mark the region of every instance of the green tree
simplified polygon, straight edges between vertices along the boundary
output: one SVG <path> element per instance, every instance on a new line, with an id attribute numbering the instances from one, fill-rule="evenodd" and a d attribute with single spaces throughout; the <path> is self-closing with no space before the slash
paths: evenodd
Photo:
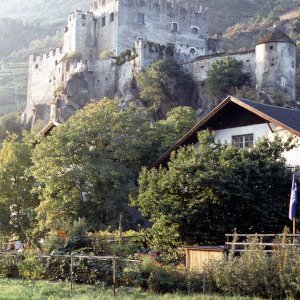
<path id="1" fill-rule="evenodd" d="M 38 204 L 38 200 L 36 195 L 31 192 L 35 184 L 35 179 L 28 173 L 29 169 L 32 165 L 31 155 L 33 146 L 28 143 L 17 141 L 17 135 L 13 134 L 8 136 L 4 141 L 0 149 L 0 232 L 4 235 L 13 235 L 17 238 L 30 242 L 33 229 L 36 224 L 35 209 Z"/>
<path id="2" fill-rule="evenodd" d="M 198 147 L 188 146 L 173 153 L 167 169 L 163 168 L 148 170 L 144 168 L 140 174 L 139 181 L 139 194 L 132 204 L 139 207 L 143 215 L 149 218 L 152 223 L 153 246 L 158 250 L 166 247 L 165 241 L 169 241 L 169 246 L 180 242 L 190 244 L 214 244 L 223 243 L 225 233 L 232 232 L 236 227 L 239 232 L 251 233 L 256 232 L 280 232 L 287 221 L 288 202 L 290 187 L 290 173 L 285 166 L 285 161 L 282 155 L 283 151 L 289 147 L 290 141 L 283 142 L 277 137 L 273 143 L 266 139 L 259 141 L 253 148 L 240 150 L 233 146 L 214 142 L 213 137 L 207 133 L 201 133 Z M 162 236 L 161 232 L 172 231 L 172 236 Z"/>
<path id="3" fill-rule="evenodd" d="M 179 106 L 172 109 L 167 113 L 166 118 L 156 122 L 153 126 L 152 133 L 152 137 L 150 137 L 152 142 L 152 146 L 155 147 L 157 155 L 156 158 L 161 155 L 180 138 L 190 129 L 196 124 L 197 119 L 195 110 L 193 108 L 186 106 Z M 154 156 L 150 156 L 151 160 Z"/>
<path id="4" fill-rule="evenodd" d="M 188 105 L 192 106 L 192 94 L 194 90 L 194 85 L 190 76 L 184 73 L 180 65 L 172 58 L 155 61 L 154 63 L 138 74 L 136 78 L 138 87 L 140 91 L 140 97 L 144 105 L 151 108 L 155 116 L 159 119 L 164 117 L 171 108 L 180 105 Z"/>
<path id="5" fill-rule="evenodd" d="M 141 109 L 132 106 L 124 110 L 116 100 L 103 99 L 98 102 L 94 102 L 84 108 L 55 130 L 49 138 L 42 139 L 34 152 L 34 163 L 33 174 L 41 185 L 41 203 L 37 210 L 41 227 L 48 229 L 65 229 L 72 225 L 79 217 L 85 217 L 87 222 L 91 227 L 108 226 L 117 227 L 118 219 L 121 212 L 128 215 L 127 205 L 128 201 L 128 191 L 135 186 L 135 178 L 140 166 L 144 160 L 145 149 L 150 148 L 150 142 L 145 138 L 148 128 L 148 121 Z"/>
<path id="6" fill-rule="evenodd" d="M 32 171 L 40 185 L 39 189 L 41 202 L 38 208 L 38 218 L 42 229 L 67 229 L 79 218 L 85 218 L 87 226 L 97 229 L 107 226 L 117 228 L 120 214 L 124 214 L 124 228 L 133 225 L 130 216 L 128 202 L 128 194 L 136 189 L 136 180 L 142 165 L 149 166 L 169 146 L 177 140 L 195 121 L 195 112 L 189 108 L 177 108 L 170 112 L 166 120 L 153 124 L 149 116 L 144 109 L 131 105 L 124 109 L 117 100 L 104 99 L 92 103 L 78 112 L 66 122 L 54 130 L 52 135 L 46 138 L 42 138 L 34 151 L 33 159 L 34 165 Z M 164 133 L 171 133 L 167 140 L 163 138 Z"/>
<path id="7" fill-rule="evenodd" d="M 0 118 L 0 144 L 10 133 L 14 133 L 16 134 L 20 137 L 22 133 L 19 114 L 15 113 L 11 113 L 5 115 Z"/>
<path id="8" fill-rule="evenodd" d="M 209 70 L 208 69 L 206 83 L 207 81 L 208 90 L 211 96 L 214 96 L 220 98 L 232 93 L 234 94 L 235 88 L 240 88 L 244 85 L 247 85 L 249 81 L 249 74 L 242 72 L 242 62 L 229 57 L 224 59 L 218 60 L 213 64 Z"/>

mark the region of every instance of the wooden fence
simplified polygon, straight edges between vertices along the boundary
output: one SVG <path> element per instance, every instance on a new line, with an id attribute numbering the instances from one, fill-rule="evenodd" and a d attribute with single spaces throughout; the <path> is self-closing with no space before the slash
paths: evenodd
<path id="1" fill-rule="evenodd" d="M 259 246 L 262 247 L 264 252 L 269 253 L 276 251 L 276 248 L 281 247 L 285 248 L 286 247 L 295 247 L 300 249 L 300 234 L 288 234 L 282 233 L 284 234 L 226 234 L 225 250 L 228 252 L 234 249 L 234 252 L 238 254 L 239 252 L 250 251 L 246 248 L 254 243 Z"/>
<path id="2" fill-rule="evenodd" d="M 73 289 L 74 283 L 74 263 L 75 259 L 87 259 L 92 260 L 107 261 L 111 261 L 112 265 L 112 280 L 113 284 L 114 285 L 112 285 L 114 296 L 116 292 L 117 282 L 117 267 L 118 261 L 121 262 L 130 262 L 137 263 L 140 267 L 141 265 L 141 261 L 139 260 L 131 259 L 127 259 L 116 256 L 98 256 L 80 255 L 76 255 L 71 253 L 70 255 L 40 255 L 36 256 L 40 259 L 47 258 L 58 258 L 56 257 L 65 258 L 69 258 L 70 260 L 70 281 L 71 289 Z M 22 259 L 22 255 L 9 253 L 0 252 L 0 257 L 5 258 L 14 258 L 19 260 L 20 262 Z"/>

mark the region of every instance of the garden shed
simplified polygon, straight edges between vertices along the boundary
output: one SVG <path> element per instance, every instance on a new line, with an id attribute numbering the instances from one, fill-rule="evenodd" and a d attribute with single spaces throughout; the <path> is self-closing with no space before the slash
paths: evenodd
<path id="1" fill-rule="evenodd" d="M 185 247 L 186 261 L 186 266 L 188 270 L 200 271 L 200 272 L 204 270 L 205 265 L 209 263 L 210 261 L 222 259 L 225 254 L 225 250 L 224 246 L 191 246 L 189 247 Z"/>

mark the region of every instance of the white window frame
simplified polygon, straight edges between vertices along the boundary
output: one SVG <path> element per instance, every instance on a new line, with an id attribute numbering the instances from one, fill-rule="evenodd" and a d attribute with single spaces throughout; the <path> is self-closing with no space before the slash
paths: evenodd
<path id="1" fill-rule="evenodd" d="M 254 144 L 254 134 L 252 133 L 249 134 L 235 135 L 232 136 L 232 144 L 238 148 L 239 149 L 243 149 L 252 147 Z"/>

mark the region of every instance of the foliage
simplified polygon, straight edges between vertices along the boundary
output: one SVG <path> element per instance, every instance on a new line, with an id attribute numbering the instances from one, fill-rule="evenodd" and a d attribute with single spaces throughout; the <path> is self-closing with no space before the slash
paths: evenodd
<path id="1" fill-rule="evenodd" d="M 1 257 L 0 260 L 0 278 L 7 278 L 9 274 L 9 269 L 6 261 L 5 258 Z"/>
<path id="2" fill-rule="evenodd" d="M 121 233 L 118 231 L 111 232 L 107 231 L 100 231 L 89 234 L 89 238 L 92 240 L 92 244 L 93 252 L 98 255 L 115 255 L 121 257 L 125 257 L 133 256 L 140 251 L 146 247 L 147 243 L 146 232 L 142 230 L 139 232 L 130 230 Z"/>
<path id="3" fill-rule="evenodd" d="M 128 60 L 132 60 L 136 58 L 136 52 L 135 48 L 131 49 L 127 49 L 120 53 L 120 55 L 116 57 L 116 61 L 118 65 L 122 65 L 123 64 Z"/>
<path id="4" fill-rule="evenodd" d="M 291 247 L 286 248 L 282 247 L 282 240 L 275 241 L 274 253 L 271 256 L 266 253 L 257 238 L 248 239 L 249 245 L 245 249 L 249 251 L 242 252 L 240 257 L 234 257 L 234 250 L 228 257 L 222 260 L 214 262 L 210 265 L 208 273 L 210 278 L 219 290 L 227 294 L 235 294 L 237 293 L 252 296 L 258 296 L 273 299 L 281 299 L 291 297 L 297 299 L 300 294 L 300 289 L 299 278 L 300 274 L 299 270 L 296 266 L 300 259 L 299 251 L 295 248 Z"/>
<path id="5" fill-rule="evenodd" d="M 148 156 L 150 141 L 145 140 L 149 124 L 144 114 L 139 108 L 131 107 L 123 110 L 117 101 L 106 99 L 97 102 L 93 102 L 56 129 L 50 137 L 41 141 L 34 151 L 34 164 L 33 173 L 42 186 L 41 203 L 38 210 L 40 224 L 43 228 L 67 230 L 74 221 L 84 217 L 89 225 L 95 229 L 109 225 L 113 228 L 117 226 L 121 211 L 128 217 L 127 202 L 129 189 L 134 188 L 135 178 L 141 164 Z M 129 222 L 123 226 L 128 226 L 130 222 L 129 218 L 124 218 Z"/>
<path id="6" fill-rule="evenodd" d="M 212 64 L 210 68 L 207 73 L 207 77 L 206 81 L 210 95 L 220 98 L 224 97 L 233 92 L 235 88 L 240 88 L 248 83 L 249 79 L 249 75 L 242 71 L 242 62 L 232 58 L 228 56 L 228 58 L 218 60 Z"/>
<path id="7" fill-rule="evenodd" d="M 48 282 L 43 281 L 37 282 L 34 290 L 30 289 L 27 282 L 25 281 L 0 280 L 1 297 L 6 300 L 21 299 L 44 300 L 44 299 L 61 300 L 71 299 L 74 300 L 86 300 L 91 299 L 106 300 L 110 300 L 114 299 L 121 300 L 142 299 L 149 300 L 195 300 L 199 299 L 199 295 L 192 296 L 174 295 L 163 295 L 165 296 L 156 295 L 131 289 L 127 289 L 121 288 L 117 289 L 117 293 L 115 297 L 111 289 L 105 289 L 99 285 L 83 285 L 81 284 L 75 285 L 73 290 L 70 289 L 70 284 L 62 282 L 58 283 Z M 201 300 L 247 300 L 260 300 L 251 298 L 238 296 L 234 297 L 228 297 L 213 295 L 201 295 Z"/>
<path id="8" fill-rule="evenodd" d="M 33 157 L 34 163 L 32 170 L 33 174 L 39 183 L 38 190 L 40 194 L 41 203 L 37 210 L 41 228 L 53 230 L 69 230 L 74 221 L 84 217 L 89 229 L 98 230 L 111 226 L 112 230 L 118 228 L 120 213 L 124 214 L 124 229 L 134 226 L 128 206 L 128 194 L 136 190 L 136 179 L 142 165 L 149 165 L 169 146 L 177 140 L 181 135 L 194 121 L 194 112 L 187 108 L 177 108 L 169 114 L 167 120 L 152 126 L 149 115 L 142 108 L 131 105 L 124 109 L 117 100 L 103 99 L 100 101 L 91 103 L 53 131 L 50 137 L 42 139 L 35 149 Z M 136 222 L 143 222 L 143 218 L 137 219 L 135 214 Z M 162 137 L 169 133 L 167 138 Z"/>
<path id="9" fill-rule="evenodd" d="M 71 52 L 67 54 L 66 59 L 68 61 L 76 61 L 74 60 L 78 61 L 82 60 L 83 55 L 82 54 L 81 52 Z"/>
<path id="10" fill-rule="evenodd" d="M 18 114 L 16 113 L 12 113 L 5 115 L 0 118 L 0 144 L 3 142 L 8 135 L 13 133 L 19 136 L 20 138 L 21 134 L 21 129 L 20 118 Z"/>
<path id="11" fill-rule="evenodd" d="M 133 200 L 133 204 L 139 207 L 143 215 L 149 217 L 153 225 L 152 229 L 153 241 L 156 251 L 163 250 L 167 254 L 173 255 L 173 249 L 181 243 L 194 244 L 222 244 L 224 240 L 224 234 L 230 232 L 235 228 L 241 232 L 272 232 L 281 231 L 283 227 L 288 221 L 286 213 L 288 209 L 288 198 L 290 190 L 290 171 L 285 168 L 285 160 L 282 156 L 283 150 L 291 148 L 291 139 L 285 141 L 277 137 L 272 142 L 267 139 L 263 139 L 250 149 L 238 149 L 231 145 L 226 145 L 214 141 L 214 137 L 207 132 L 202 132 L 199 136 L 199 143 L 197 147 L 189 146 L 180 149 L 172 155 L 167 169 L 162 168 L 149 170 L 143 169 L 139 177 L 139 193 L 137 199 Z"/>
<path id="12" fill-rule="evenodd" d="M 4 235 L 13 235 L 18 238 L 30 242 L 33 228 L 36 224 L 35 213 L 35 209 L 39 203 L 36 194 L 32 193 L 32 190 L 35 185 L 35 179 L 28 173 L 29 169 L 32 165 L 31 155 L 33 146 L 31 144 L 23 142 L 19 142 L 17 135 L 12 134 L 5 139 L 0 150 L 0 220 L 0 232 Z"/>
<path id="13" fill-rule="evenodd" d="M 158 121 L 153 125 L 154 127 L 153 136 L 152 138 L 153 142 L 157 144 L 158 152 L 163 153 L 196 124 L 197 120 L 196 114 L 195 110 L 190 107 L 186 106 L 179 106 L 174 108 L 168 112 L 165 119 Z"/>
<path id="14" fill-rule="evenodd" d="M 191 94 L 193 91 L 193 82 L 190 76 L 184 73 L 179 64 L 172 58 L 161 60 L 155 62 L 138 74 L 136 78 L 138 87 L 140 91 L 140 97 L 145 106 L 151 108 L 156 117 L 162 118 L 170 108 L 180 105 L 192 105 Z"/>
<path id="15" fill-rule="evenodd" d="M 102 59 L 107 59 L 112 57 L 113 55 L 114 54 L 110 51 L 106 50 L 107 51 L 102 51 L 99 56 L 101 60 Z"/>
<path id="16" fill-rule="evenodd" d="M 19 267 L 20 273 L 23 277 L 32 281 L 37 280 L 42 278 L 44 273 L 45 273 L 45 270 L 40 260 L 36 251 L 29 249 L 24 252 L 25 256 L 24 260 L 20 263 Z"/>

